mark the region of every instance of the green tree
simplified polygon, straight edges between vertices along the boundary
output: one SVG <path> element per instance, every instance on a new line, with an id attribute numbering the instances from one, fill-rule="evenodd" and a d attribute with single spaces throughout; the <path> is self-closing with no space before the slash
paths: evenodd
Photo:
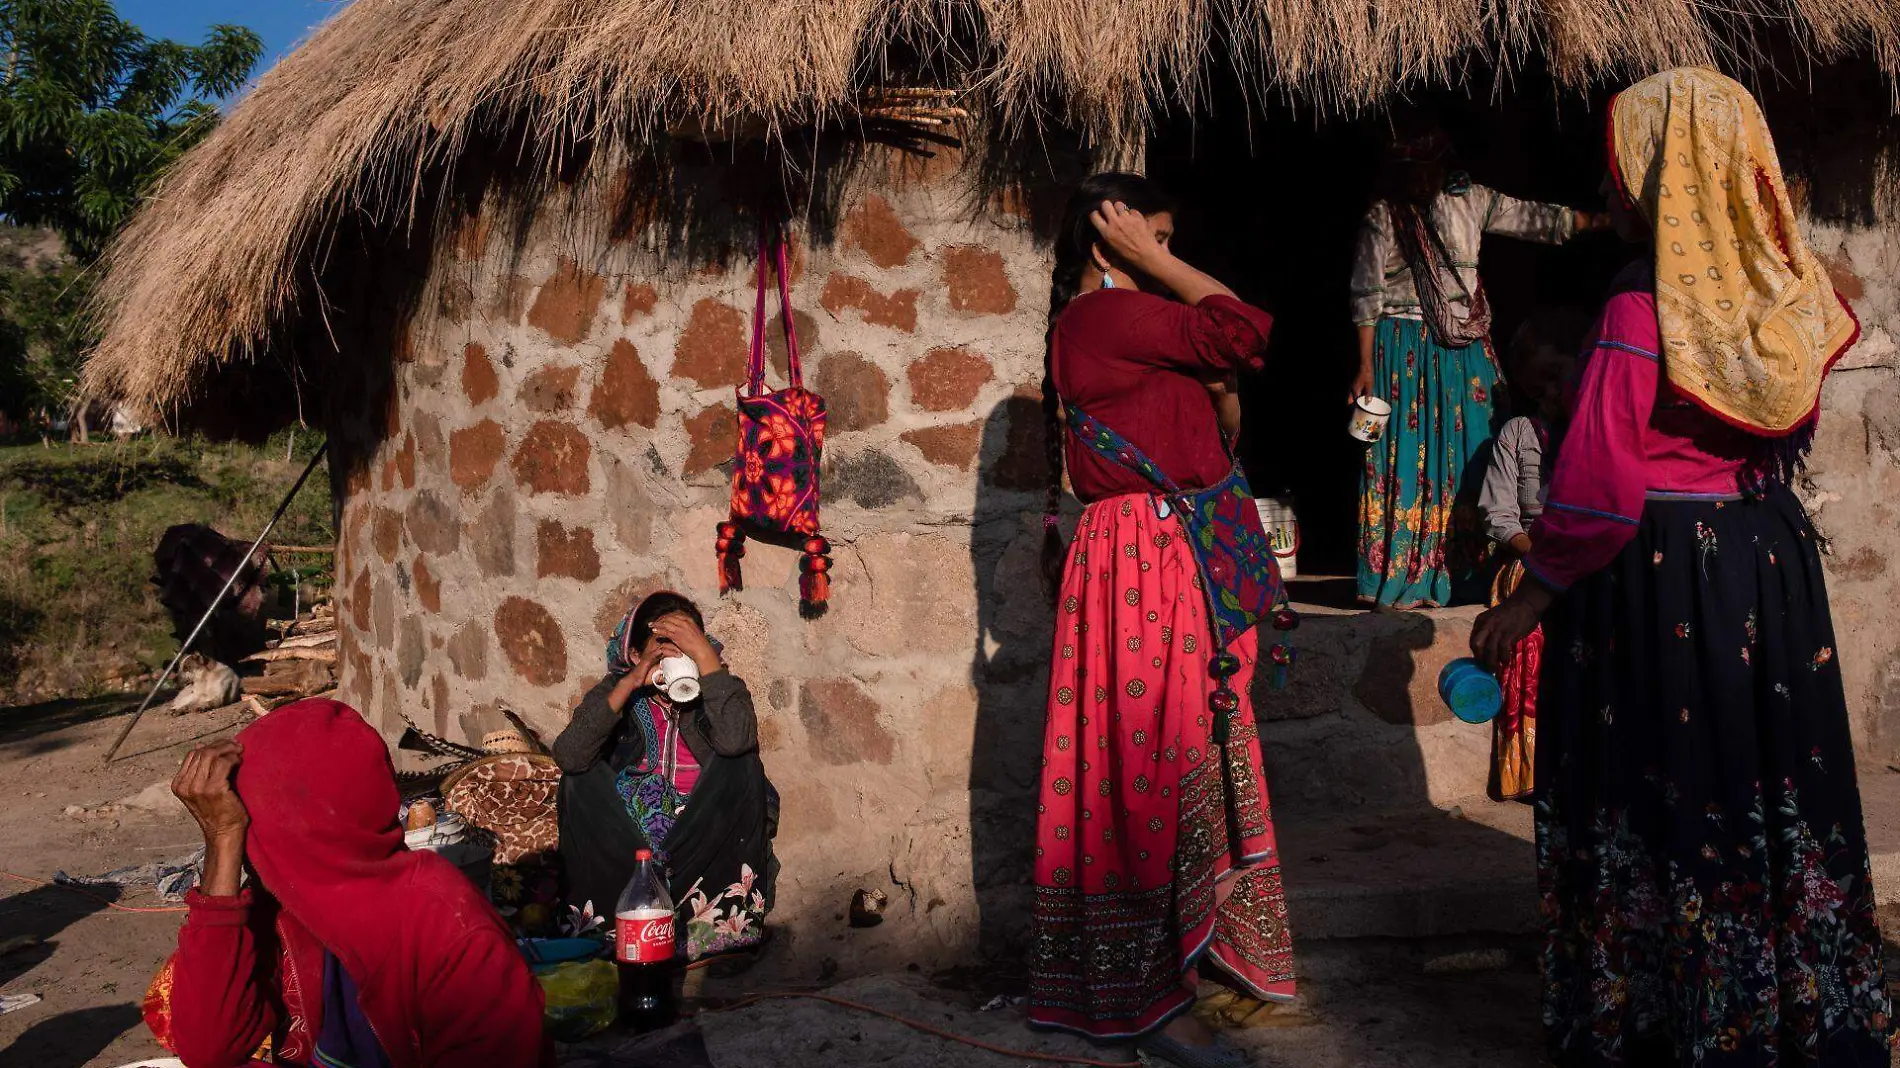
<path id="1" fill-rule="evenodd" d="M 62 235 L 75 257 L 90 263 L 124 223 L 164 169 L 214 128 L 219 114 L 213 100 L 232 94 L 247 80 L 262 54 L 262 41 L 253 31 L 230 25 L 214 26 L 201 47 L 150 39 L 119 16 L 110 0 L 0 0 L 0 54 L 6 66 L 0 76 L 0 214 L 21 225 L 50 227 Z"/>
<path id="2" fill-rule="evenodd" d="M 17 414 L 67 403 L 82 355 L 93 339 L 85 315 L 92 265 L 166 169 L 214 128 L 220 116 L 215 101 L 241 89 L 262 56 L 262 39 L 242 26 L 217 25 L 199 47 L 149 38 L 119 16 L 111 0 L 0 0 L 0 218 L 19 226 L 49 228 L 61 236 L 71 260 L 54 266 L 0 263 L 0 399 Z"/>

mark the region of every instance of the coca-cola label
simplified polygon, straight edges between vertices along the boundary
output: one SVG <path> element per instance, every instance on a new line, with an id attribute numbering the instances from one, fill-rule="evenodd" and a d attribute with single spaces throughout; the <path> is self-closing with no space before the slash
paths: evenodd
<path id="1" fill-rule="evenodd" d="M 641 964 L 666 962 L 675 955 L 674 914 L 666 910 L 637 910 L 616 916 L 616 957 L 620 962 Z"/>

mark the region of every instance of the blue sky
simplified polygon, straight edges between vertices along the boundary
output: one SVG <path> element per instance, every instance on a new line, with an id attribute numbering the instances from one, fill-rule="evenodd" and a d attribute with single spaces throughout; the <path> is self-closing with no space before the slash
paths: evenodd
<path id="1" fill-rule="evenodd" d="M 201 42 L 212 24 L 227 23 L 245 26 L 259 33 L 266 45 L 259 75 L 305 36 L 307 31 L 341 6 L 341 0 L 117 0 L 116 6 L 121 16 L 152 37 L 168 38 L 192 44 Z"/>

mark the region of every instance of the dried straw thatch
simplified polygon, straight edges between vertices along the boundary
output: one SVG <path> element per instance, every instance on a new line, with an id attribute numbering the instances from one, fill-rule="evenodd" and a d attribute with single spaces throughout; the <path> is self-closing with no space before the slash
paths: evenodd
<path id="1" fill-rule="evenodd" d="M 219 365 L 246 357 L 308 301 L 327 232 L 352 214 L 376 226 L 401 226 L 420 201 L 418 185 L 486 132 L 521 130 L 543 162 L 572 145 L 638 144 L 670 117 L 805 123 L 848 115 L 863 88 L 903 66 L 969 89 L 1001 131 L 1052 114 L 1107 143 L 1127 139 L 1157 106 L 1190 106 L 1216 54 L 1258 93 L 1298 94 L 1322 107 L 1354 108 L 1409 85 L 1456 80 L 1472 62 L 1506 65 L 1540 48 L 1562 83 L 1631 76 L 1685 61 L 1745 66 L 1754 34 L 1789 36 L 1814 56 L 1866 49 L 1891 76 L 1900 66 L 1900 0 L 745 0 L 355 0 L 268 73 L 209 140 L 188 155 L 110 253 L 103 288 L 104 339 L 86 370 L 88 390 L 164 410 L 187 400 Z"/>

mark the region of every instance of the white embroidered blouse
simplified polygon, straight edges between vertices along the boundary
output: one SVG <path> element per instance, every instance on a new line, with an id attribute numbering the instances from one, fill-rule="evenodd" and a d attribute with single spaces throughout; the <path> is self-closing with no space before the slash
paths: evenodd
<path id="1" fill-rule="evenodd" d="M 1447 249 L 1453 268 L 1441 284 L 1453 311 L 1461 320 L 1469 315 L 1469 296 L 1476 284 L 1480 244 L 1484 234 L 1497 234 L 1555 245 L 1569 240 L 1576 231 L 1576 212 L 1566 207 L 1519 200 L 1476 184 L 1440 194 L 1430 209 L 1431 218 Z M 1386 202 L 1378 201 L 1368 210 L 1358 240 L 1351 282 L 1351 306 L 1354 325 L 1371 325 L 1385 317 L 1422 319 L 1420 302 L 1410 269 L 1403 256 Z"/>

